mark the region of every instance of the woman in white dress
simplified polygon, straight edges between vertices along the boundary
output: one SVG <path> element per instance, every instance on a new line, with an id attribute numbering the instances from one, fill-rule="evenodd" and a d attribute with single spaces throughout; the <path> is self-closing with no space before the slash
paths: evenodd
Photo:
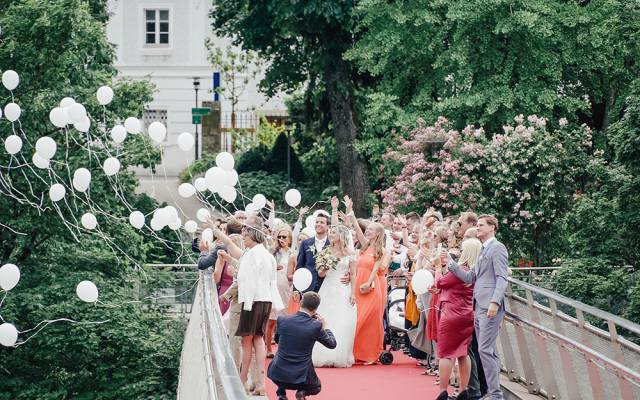
<path id="1" fill-rule="evenodd" d="M 357 313 L 355 303 L 356 265 L 350 230 L 342 225 L 331 227 L 329 233 L 330 249 L 338 261 L 336 266 L 327 270 L 319 271 L 319 276 L 325 276 L 319 292 L 321 300 L 317 313 L 323 316 L 327 322 L 326 328 L 332 330 L 337 343 L 336 349 L 329 349 L 322 345 L 317 343 L 313 349 L 312 358 L 315 367 L 350 367 L 354 364 L 353 347 L 355 335 Z M 348 272 L 350 277 L 350 281 L 347 285 L 340 281 Z"/>
<path id="2" fill-rule="evenodd" d="M 278 291 L 282 299 L 283 305 L 288 305 L 291 296 L 292 286 L 288 278 L 288 265 L 291 252 L 292 238 L 292 229 L 287 225 L 281 224 L 276 226 L 273 230 L 276 241 L 272 253 L 276 259 L 277 267 L 277 285 Z M 273 358 L 274 354 L 272 350 L 272 342 L 276 328 L 276 321 L 278 316 L 286 314 L 286 310 L 276 311 L 272 309 L 266 331 L 265 336 L 265 341 L 267 348 L 267 358 Z"/>

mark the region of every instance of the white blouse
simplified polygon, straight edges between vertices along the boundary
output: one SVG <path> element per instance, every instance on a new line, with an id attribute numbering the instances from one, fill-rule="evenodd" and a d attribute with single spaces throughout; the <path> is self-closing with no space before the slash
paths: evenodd
<path id="1" fill-rule="evenodd" d="M 257 244 L 252 248 L 247 250 L 240 259 L 237 276 L 238 286 L 238 303 L 244 303 L 243 309 L 250 312 L 255 301 L 271 302 L 273 309 L 280 310 L 284 308 L 281 298 L 277 290 L 277 266 L 276 261 L 272 254 L 261 244 Z"/>

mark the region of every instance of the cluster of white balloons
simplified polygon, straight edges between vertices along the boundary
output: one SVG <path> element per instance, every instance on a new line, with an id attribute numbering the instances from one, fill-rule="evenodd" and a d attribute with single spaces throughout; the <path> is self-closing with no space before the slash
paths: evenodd
<path id="1" fill-rule="evenodd" d="M 58 128 L 63 128 L 69 125 L 73 125 L 75 129 L 81 132 L 88 132 L 91 125 L 91 122 L 84 105 L 76 102 L 73 98 L 65 97 L 60 101 L 59 106 L 50 110 L 49 117 L 51 123 Z"/>
<path id="2" fill-rule="evenodd" d="M 150 224 L 151 228 L 155 231 L 159 231 L 168 226 L 171 230 L 178 230 L 182 225 L 182 221 L 178 214 L 178 212 L 176 208 L 172 206 L 168 206 L 156 209 L 153 214 Z"/>
<path id="3" fill-rule="evenodd" d="M 0 267 L 0 288 L 6 291 L 13 289 L 18 283 L 20 279 L 20 270 L 16 265 L 8 263 Z M 0 324 L 0 345 L 8 347 L 14 346 L 18 337 L 18 332 L 14 325 L 7 323 Z"/>

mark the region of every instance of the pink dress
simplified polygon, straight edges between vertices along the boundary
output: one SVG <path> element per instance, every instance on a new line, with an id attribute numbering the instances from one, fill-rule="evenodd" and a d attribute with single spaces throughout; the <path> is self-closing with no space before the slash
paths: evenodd
<path id="1" fill-rule="evenodd" d="M 229 287 L 233 284 L 233 276 L 229 272 L 227 267 L 227 263 L 225 261 L 221 275 L 220 281 L 217 285 L 218 295 L 225 293 Z M 231 303 L 226 300 L 219 297 L 219 307 L 223 316 L 229 308 Z"/>

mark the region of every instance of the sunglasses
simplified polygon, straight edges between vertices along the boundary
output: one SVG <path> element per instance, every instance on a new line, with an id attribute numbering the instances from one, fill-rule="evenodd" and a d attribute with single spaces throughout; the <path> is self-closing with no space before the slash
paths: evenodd
<path id="1" fill-rule="evenodd" d="M 276 237 L 279 239 L 286 239 L 289 237 L 286 235 L 280 235 Z"/>

